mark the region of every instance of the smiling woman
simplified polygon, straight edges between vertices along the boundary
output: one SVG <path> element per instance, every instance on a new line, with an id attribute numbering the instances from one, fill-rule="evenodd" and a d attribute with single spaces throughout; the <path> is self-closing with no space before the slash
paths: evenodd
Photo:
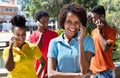
<path id="1" fill-rule="evenodd" d="M 40 50 L 39 49 L 36 45 L 32 44 L 29 43 L 25 41 L 26 37 L 26 28 L 25 24 L 26 20 L 24 16 L 19 15 L 15 15 L 11 20 L 12 26 L 12 32 L 13 34 L 9 43 L 9 46 L 8 47 L 4 49 L 3 54 L 3 59 L 5 63 L 5 68 L 9 71 L 8 76 L 8 78 L 38 78 L 38 76 L 42 71 L 45 65 L 45 62 Z M 41 67 L 40 68 L 37 72 L 37 73 L 35 72 L 34 65 L 34 59 L 38 59 L 41 63 Z"/>
<path id="2" fill-rule="evenodd" d="M 94 55 L 94 45 L 93 41 L 91 37 L 86 36 L 86 27 L 87 17 L 85 9 L 81 5 L 74 3 L 67 5 L 61 9 L 58 17 L 59 21 L 59 25 L 64 31 L 60 36 L 51 40 L 49 45 L 48 54 L 48 77 L 51 78 L 80 78 L 85 76 L 89 76 L 90 75 L 90 71 L 89 69 L 91 57 Z"/>

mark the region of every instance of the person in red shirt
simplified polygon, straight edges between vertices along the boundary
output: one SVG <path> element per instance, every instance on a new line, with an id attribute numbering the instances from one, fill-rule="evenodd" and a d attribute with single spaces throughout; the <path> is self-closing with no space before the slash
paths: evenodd
<path id="1" fill-rule="evenodd" d="M 35 21 L 37 22 L 38 28 L 38 29 L 31 34 L 29 38 L 29 42 L 34 43 L 38 45 L 41 51 L 44 58 L 45 58 L 46 64 L 47 62 L 47 58 L 48 48 L 50 40 L 58 36 L 58 35 L 55 31 L 48 29 L 49 16 L 47 12 L 48 11 L 42 10 L 40 11 L 38 11 L 36 12 L 34 18 L 35 16 Z M 47 63 L 42 73 L 39 77 L 40 78 L 47 78 Z M 38 69 L 40 68 L 38 68 L 40 64 L 38 60 L 35 60 L 35 66 L 36 72 Z"/>
<path id="2" fill-rule="evenodd" d="M 92 58 L 91 63 L 90 69 L 92 70 L 93 74 L 91 77 L 92 78 L 115 78 L 115 74 L 114 70 L 115 68 L 114 64 L 112 60 L 112 51 L 116 37 L 116 30 L 110 26 L 109 26 L 105 20 L 105 10 L 103 6 L 99 5 L 95 6 L 91 11 L 91 15 L 93 22 L 96 26 L 96 27 L 92 32 L 92 37 L 94 41 L 95 49 L 95 56 Z"/>

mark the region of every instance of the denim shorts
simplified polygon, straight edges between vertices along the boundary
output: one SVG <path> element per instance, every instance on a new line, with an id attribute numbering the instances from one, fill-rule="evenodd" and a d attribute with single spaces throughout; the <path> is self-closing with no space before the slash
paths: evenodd
<path id="1" fill-rule="evenodd" d="M 103 71 L 99 73 L 92 75 L 91 78 L 115 78 L 115 70 L 111 69 L 110 69 Z"/>

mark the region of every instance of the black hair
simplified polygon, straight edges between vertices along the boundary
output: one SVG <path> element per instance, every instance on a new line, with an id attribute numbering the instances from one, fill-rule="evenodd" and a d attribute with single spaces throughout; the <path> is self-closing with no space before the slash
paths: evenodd
<path id="1" fill-rule="evenodd" d="M 58 17 L 59 26 L 64 29 L 64 25 L 66 17 L 68 13 L 69 12 L 70 12 L 76 15 L 79 19 L 83 26 L 86 26 L 87 19 L 87 15 L 84 7 L 76 3 L 70 3 L 72 4 L 68 4 L 60 10 Z"/>
<path id="2" fill-rule="evenodd" d="M 10 23 L 11 21 L 12 26 L 12 30 L 13 32 L 13 28 L 16 27 L 25 28 L 26 30 L 25 22 L 26 24 L 26 20 L 24 16 L 20 15 L 16 15 L 12 17 Z"/>
<path id="3" fill-rule="evenodd" d="M 49 15 L 47 11 L 43 10 L 40 10 L 36 12 L 34 16 L 35 21 L 39 21 L 39 20 L 42 16 L 46 16 L 49 17 Z"/>
<path id="4" fill-rule="evenodd" d="M 100 5 L 96 5 L 96 6 L 92 8 L 91 12 L 94 13 L 96 13 L 100 15 L 104 14 L 105 16 L 105 10 L 104 6 Z"/>

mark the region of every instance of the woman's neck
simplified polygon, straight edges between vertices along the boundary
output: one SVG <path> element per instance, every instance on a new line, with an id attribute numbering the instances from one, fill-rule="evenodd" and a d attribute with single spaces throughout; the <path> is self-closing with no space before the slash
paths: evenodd
<path id="1" fill-rule="evenodd" d="M 26 42 L 24 42 L 23 44 L 18 44 L 17 46 L 20 50 L 22 47 L 25 43 Z"/>
<path id="2" fill-rule="evenodd" d="M 69 43 L 71 39 L 69 38 L 64 34 L 63 33 L 64 40 L 68 42 Z"/>

